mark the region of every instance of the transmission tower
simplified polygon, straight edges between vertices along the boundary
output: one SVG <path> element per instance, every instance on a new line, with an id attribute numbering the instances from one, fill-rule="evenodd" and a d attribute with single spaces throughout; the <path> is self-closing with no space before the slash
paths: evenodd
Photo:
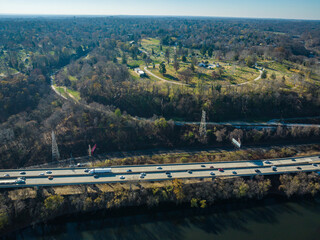
<path id="1" fill-rule="evenodd" d="M 206 125 L 206 113 L 203 109 L 202 111 L 202 115 L 199 131 L 200 137 L 202 142 L 206 142 L 207 138 L 206 139 L 207 135 L 206 137 L 207 132 Z"/>
<path id="2" fill-rule="evenodd" d="M 55 136 L 54 131 L 52 131 L 52 160 L 56 160 L 54 159 L 59 160 L 60 158 L 60 154 L 58 148 L 58 147 Z"/>

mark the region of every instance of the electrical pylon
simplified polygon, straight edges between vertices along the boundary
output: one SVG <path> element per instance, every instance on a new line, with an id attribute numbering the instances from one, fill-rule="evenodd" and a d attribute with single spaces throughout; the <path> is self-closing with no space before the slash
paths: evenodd
<path id="1" fill-rule="evenodd" d="M 202 111 L 202 116 L 200 125 L 199 130 L 199 134 L 202 142 L 206 142 L 207 140 L 207 136 L 206 121 L 206 113 L 203 109 Z"/>
<path id="2" fill-rule="evenodd" d="M 59 160 L 60 158 L 60 154 L 58 148 L 58 147 L 55 136 L 54 131 L 52 131 L 52 160 Z"/>

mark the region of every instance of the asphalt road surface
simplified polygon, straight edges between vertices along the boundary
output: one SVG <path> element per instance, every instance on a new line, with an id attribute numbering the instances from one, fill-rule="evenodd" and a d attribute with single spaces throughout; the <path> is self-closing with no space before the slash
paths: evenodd
<path id="1" fill-rule="evenodd" d="M 146 165 L 124 166 L 119 166 L 111 167 L 112 173 L 95 174 L 95 176 L 86 172 L 84 168 L 62 168 L 40 169 L 12 170 L 0 170 L 0 188 L 26 187 L 37 186 L 71 185 L 82 184 L 114 183 L 118 182 L 157 181 L 179 178 L 183 179 L 188 178 L 214 178 L 219 177 L 254 176 L 258 174 L 263 175 L 303 172 L 320 171 L 320 156 L 310 156 L 306 157 L 265 160 L 243 161 L 204 163 L 170 164 Z M 26 179 L 24 184 L 17 184 L 12 181 L 24 176 Z M 145 176 L 142 178 L 140 173 L 145 173 Z M 276 165 L 276 171 L 272 168 Z M 53 176 L 51 180 L 47 177 Z"/>

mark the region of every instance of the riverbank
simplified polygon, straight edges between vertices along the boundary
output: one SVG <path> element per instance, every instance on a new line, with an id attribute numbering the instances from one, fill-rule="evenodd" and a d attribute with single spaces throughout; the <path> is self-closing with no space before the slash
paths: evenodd
<path id="1" fill-rule="evenodd" d="M 297 198 L 289 200 L 285 198 L 277 196 L 268 196 L 262 200 L 242 202 L 224 203 L 204 209 L 197 209 L 179 206 L 160 206 L 151 209 L 135 208 L 122 209 L 110 211 L 96 212 L 60 217 L 48 222 L 32 226 L 13 233 L 7 237 L 18 239 L 54 239 L 58 240 L 67 239 L 126 239 L 200 239 L 233 239 L 227 236 L 231 235 L 239 239 L 256 239 L 257 234 L 261 240 L 270 239 L 270 234 L 272 234 L 274 239 L 289 239 L 285 236 L 295 235 L 292 239 L 317 239 L 308 237 L 314 234 L 311 230 L 316 230 L 313 225 L 317 225 L 317 220 L 320 215 L 319 198 Z M 300 227 L 307 232 L 303 234 L 304 238 L 299 238 Z M 299 226 L 294 225 L 299 221 Z M 291 227 L 290 232 L 288 232 L 288 227 Z"/>

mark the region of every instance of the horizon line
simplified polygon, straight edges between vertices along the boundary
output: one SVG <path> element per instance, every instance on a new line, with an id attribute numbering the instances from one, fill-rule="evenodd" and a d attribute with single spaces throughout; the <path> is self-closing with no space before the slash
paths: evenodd
<path id="1" fill-rule="evenodd" d="M 60 17 L 174 17 L 180 17 L 201 18 L 219 18 L 240 19 L 244 19 L 275 20 L 289 20 L 310 21 L 320 21 L 320 17 L 319 19 L 305 18 L 283 18 L 279 17 L 275 18 L 269 17 L 243 17 L 221 16 L 210 16 L 188 15 L 141 15 L 119 14 L 57 14 L 53 13 L 47 14 L 25 13 L 0 13 L 0 17 L 3 16 L 15 16 L 36 17 L 55 17 L 53 16 Z"/>

